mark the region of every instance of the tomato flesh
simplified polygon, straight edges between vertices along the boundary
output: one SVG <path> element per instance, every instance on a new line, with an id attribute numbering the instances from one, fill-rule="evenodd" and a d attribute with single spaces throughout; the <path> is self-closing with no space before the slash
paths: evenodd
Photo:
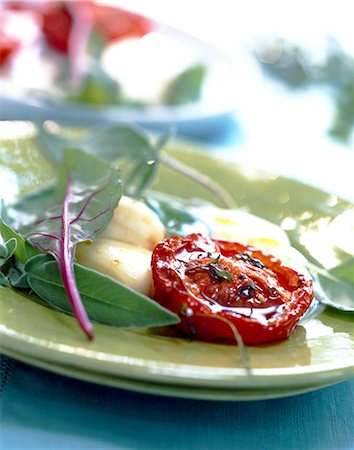
<path id="1" fill-rule="evenodd" d="M 162 305 L 180 316 L 181 321 L 178 327 L 186 334 L 199 340 L 214 341 L 235 342 L 234 326 L 242 338 L 245 344 L 254 345 L 285 339 L 291 334 L 302 316 L 309 307 L 314 297 L 313 285 L 311 279 L 282 264 L 280 260 L 253 247 L 242 244 L 205 237 L 199 234 L 192 234 L 183 238 L 176 236 L 168 238 L 157 245 L 152 255 L 152 269 L 154 285 L 154 299 Z"/>

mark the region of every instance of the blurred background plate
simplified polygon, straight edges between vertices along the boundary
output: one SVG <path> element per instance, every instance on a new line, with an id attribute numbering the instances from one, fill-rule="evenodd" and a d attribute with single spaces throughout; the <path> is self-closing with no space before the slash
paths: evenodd
<path id="1" fill-rule="evenodd" d="M 4 39 L 13 39 L 13 49 L 2 46 L 2 53 L 11 52 L 2 58 L 1 75 L 2 93 L 0 119 L 7 120 L 21 119 L 34 121 L 50 119 L 77 125 L 86 124 L 129 122 L 160 130 L 173 125 L 180 133 L 204 137 L 222 133 L 231 124 L 235 126 L 235 113 L 238 104 L 235 77 L 235 63 L 214 46 L 173 27 L 161 24 L 155 20 L 111 6 L 97 4 L 86 2 L 51 2 L 51 6 L 37 2 L 22 2 L 7 0 L 2 19 Z M 128 22 L 124 34 L 120 36 L 116 30 L 124 25 L 124 21 Z M 87 20 L 88 12 L 91 19 Z"/>

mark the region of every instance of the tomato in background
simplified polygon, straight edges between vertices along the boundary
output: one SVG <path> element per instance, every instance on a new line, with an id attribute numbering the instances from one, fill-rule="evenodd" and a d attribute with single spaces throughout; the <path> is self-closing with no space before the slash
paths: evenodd
<path id="1" fill-rule="evenodd" d="M 152 255 L 152 269 L 154 285 L 153 298 L 163 306 L 180 316 L 181 322 L 178 326 L 184 333 L 194 338 L 207 341 L 217 341 L 231 343 L 235 342 L 235 329 L 241 336 L 245 344 L 254 345 L 286 339 L 293 331 L 295 327 L 312 302 L 314 295 L 312 279 L 282 264 L 280 260 L 253 247 L 238 243 L 209 238 L 198 234 L 192 234 L 183 238 L 176 236 L 168 238 L 157 245 Z"/>
<path id="2" fill-rule="evenodd" d="M 0 31 L 0 66 L 2 66 L 6 64 L 16 52 L 19 48 L 20 44 L 19 40 L 13 37 L 8 35 L 1 30 Z"/>
<path id="3" fill-rule="evenodd" d="M 39 33 L 35 14 L 21 10 L 9 8 L 7 2 L 1 7 L 0 22 L 0 66 L 4 66 L 12 60 L 13 58 L 23 47 L 32 45 L 38 37 Z"/>
<path id="4" fill-rule="evenodd" d="M 56 2 L 48 5 L 48 8 L 43 9 L 42 14 L 42 28 L 47 44 L 54 49 L 63 53 L 67 53 L 69 49 L 69 39 L 72 28 L 73 19 L 66 5 L 60 2 Z"/>
<path id="5" fill-rule="evenodd" d="M 75 22 L 80 28 L 80 21 L 89 20 L 92 24 L 92 28 L 100 33 L 107 43 L 130 37 L 140 37 L 148 33 L 152 28 L 151 21 L 139 15 L 115 7 L 98 4 L 88 0 L 78 2 L 62 1 L 47 1 L 41 2 L 19 1 L 8 1 L 8 6 L 14 9 L 30 10 L 36 12 L 41 18 L 41 27 L 46 41 L 49 46 L 59 52 L 63 53 L 67 53 L 69 49 L 69 45 L 70 35 Z"/>

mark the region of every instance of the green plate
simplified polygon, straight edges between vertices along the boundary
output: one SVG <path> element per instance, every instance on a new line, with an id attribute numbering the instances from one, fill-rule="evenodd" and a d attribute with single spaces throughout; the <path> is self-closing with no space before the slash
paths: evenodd
<path id="1" fill-rule="evenodd" d="M 84 380 L 146 392 L 185 397 L 222 399 L 223 400 L 271 398 L 309 391 L 350 378 L 353 374 L 353 327 L 352 316 L 328 309 L 318 311 L 299 326 L 289 339 L 272 345 L 248 347 L 252 372 L 248 375 L 243 367 L 237 347 L 205 343 L 155 334 L 145 330 L 121 329 L 95 324 L 96 338 L 92 343 L 85 340 L 72 317 L 54 311 L 12 290 L 0 289 L 0 336 L 2 352 L 29 363 Z M 314 254 L 313 245 L 323 232 L 323 223 L 330 227 L 333 219 L 348 209 L 348 203 L 329 194 L 299 183 L 269 174 L 250 172 L 242 167 L 216 160 L 205 152 L 199 152 L 185 144 L 169 150 L 179 159 L 212 176 L 232 194 L 239 206 L 287 228 L 294 244 L 306 254 Z M 39 186 L 50 179 L 53 173 L 50 165 L 39 152 L 32 137 L 33 129 L 26 124 L 8 124 L 5 131 L 14 133 L 2 140 L 0 151 L 0 176 L 2 190 L 9 199 Z M 208 194 L 193 183 L 166 169 L 162 169 L 155 187 L 164 192 L 187 197 L 193 192 L 193 196 L 210 199 Z M 332 241 L 320 246 L 323 263 L 330 264 L 330 258 L 337 260 L 345 256 L 345 247 L 338 248 L 334 235 Z"/>

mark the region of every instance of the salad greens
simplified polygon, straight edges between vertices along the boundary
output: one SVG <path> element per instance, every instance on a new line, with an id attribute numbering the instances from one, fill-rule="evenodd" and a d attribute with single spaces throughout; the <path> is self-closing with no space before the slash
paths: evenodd
<path id="1" fill-rule="evenodd" d="M 160 164 L 166 164 L 189 176 L 191 171 L 161 152 L 171 133 L 167 133 L 154 141 L 138 129 L 122 125 L 110 128 L 100 127 L 87 133 L 59 135 L 49 131 L 43 126 L 39 128 L 38 141 L 43 150 L 59 168 L 56 182 L 26 196 L 13 205 L 6 207 L 0 203 L 0 286 L 33 292 L 53 308 L 76 316 L 78 323 L 89 339 L 93 338 L 92 321 L 118 326 L 144 328 L 169 325 L 179 322 L 178 317 L 149 298 L 125 286 L 112 278 L 75 263 L 75 252 L 76 244 L 94 239 L 109 223 L 122 194 L 139 197 L 159 216 L 169 235 L 184 235 L 194 231 L 209 234 L 208 227 L 186 209 L 185 205 L 178 200 L 159 193 L 145 193 L 153 184 Z M 322 303 L 346 311 L 353 311 L 352 299 L 353 289 L 353 258 L 328 271 L 314 266 L 308 267 L 316 274 L 323 291 L 320 299 Z M 221 199 L 223 191 L 208 185 L 208 179 L 202 177 L 201 183 Z M 228 273 L 218 271 L 216 259 L 213 268 L 216 276 L 228 279 Z M 122 171 L 115 167 L 118 163 Z"/>
<path id="2" fill-rule="evenodd" d="M 122 185 L 119 171 L 107 162 L 81 150 L 67 147 L 63 151 L 57 182 L 20 200 L 17 204 L 7 210 L 3 206 L 1 212 L 0 229 L 3 239 L 9 239 L 1 248 L 1 268 L 6 268 L 1 274 L 1 284 L 23 289 L 31 289 L 40 297 L 59 310 L 74 314 L 81 328 L 89 339 L 93 339 L 93 327 L 89 319 L 111 325 L 145 327 L 167 325 L 178 322 L 179 318 L 151 300 L 108 277 L 75 264 L 75 248 L 77 243 L 93 240 L 109 223 L 122 194 Z M 19 233 L 11 227 L 16 224 Z M 12 259 L 10 266 L 6 267 L 6 263 Z"/>
<path id="3" fill-rule="evenodd" d="M 173 134 L 173 130 L 169 129 L 156 140 L 152 138 L 139 128 L 125 125 L 103 126 L 96 127 L 84 134 L 78 135 L 51 132 L 44 124 L 38 128 L 38 143 L 54 164 L 59 164 L 63 159 L 63 148 L 80 148 L 88 153 L 96 155 L 109 162 L 115 162 L 125 169 L 122 173 L 124 194 L 133 197 L 141 197 L 144 192 L 152 186 L 161 163 L 195 181 L 213 194 L 216 200 L 224 207 L 230 208 L 235 206 L 232 197 L 214 181 L 205 175 L 176 160 L 162 150 Z"/>

